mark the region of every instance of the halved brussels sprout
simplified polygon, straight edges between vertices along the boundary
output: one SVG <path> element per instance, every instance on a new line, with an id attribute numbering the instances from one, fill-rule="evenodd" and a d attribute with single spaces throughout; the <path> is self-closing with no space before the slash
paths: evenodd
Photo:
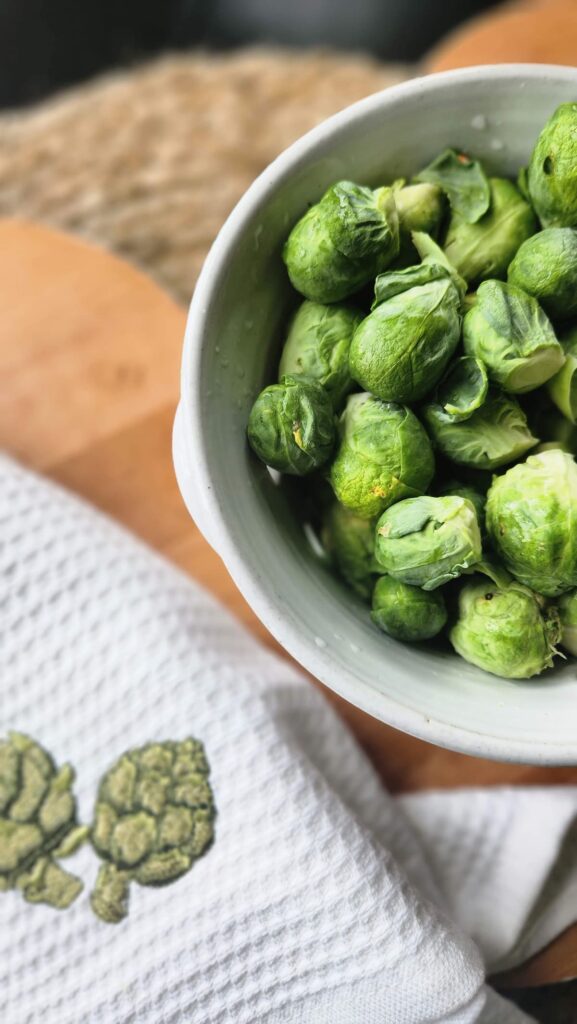
<path id="1" fill-rule="evenodd" d="M 550 397 L 559 410 L 573 424 L 577 424 L 577 326 L 573 326 L 560 335 L 559 339 L 566 357 L 565 362 L 558 372 L 547 384 L 547 390 Z"/>
<path id="2" fill-rule="evenodd" d="M 568 102 L 560 105 L 542 130 L 536 144 L 529 164 L 527 176 L 528 187 L 533 205 L 541 222 L 544 227 L 559 226 L 577 227 L 577 175 L 575 169 L 577 165 L 577 102 Z"/>
<path id="3" fill-rule="evenodd" d="M 382 576 L 376 583 L 373 594 L 371 618 L 376 625 L 393 638 L 406 642 L 416 642 L 430 639 L 438 634 L 447 622 L 447 612 L 443 596 L 440 591 L 428 592 L 419 587 L 411 586 L 389 576 Z"/>
<path id="4" fill-rule="evenodd" d="M 430 263 L 382 275 L 375 281 L 375 301 L 372 311 L 355 330 L 349 353 L 350 374 L 364 388 L 385 401 L 409 402 L 420 399 L 436 385 L 459 341 L 461 321 L 460 312 L 460 297 L 447 270 L 439 264 Z"/>
<path id="5" fill-rule="evenodd" d="M 566 320 L 577 314 L 577 230 L 568 227 L 562 228 L 545 228 L 525 241 L 520 247 L 508 268 L 508 281 L 536 298 L 547 314 L 554 319 Z"/>
<path id="6" fill-rule="evenodd" d="M 422 425 L 409 408 L 393 403 L 385 403 L 366 393 L 357 393 L 349 397 L 340 421 L 340 444 L 330 470 L 329 478 L 337 499 L 348 508 L 365 518 L 377 516 L 390 505 L 404 498 L 424 492 L 430 484 L 434 471 L 434 459 L 429 439 Z"/>
<path id="7" fill-rule="evenodd" d="M 529 457 L 525 462 L 512 467 L 503 475 L 495 478 L 488 493 L 486 511 L 487 529 L 497 554 L 517 580 L 538 593 L 552 598 L 577 587 L 577 466 L 570 455 L 556 448 Z"/>
<path id="8" fill-rule="evenodd" d="M 452 422 L 460 422 L 468 419 L 485 401 L 488 391 L 488 377 L 484 364 L 477 358 L 466 356 L 458 359 L 453 363 L 437 389 L 436 402 L 441 408 L 448 419 Z"/>
<path id="9" fill-rule="evenodd" d="M 308 377 L 287 375 L 279 383 L 265 388 L 257 398 L 250 413 L 247 432 L 250 445 L 259 458 L 269 466 L 284 473 L 299 475 L 310 473 L 328 460 L 333 450 L 335 439 L 335 423 L 332 405 L 327 393 L 318 382 Z"/>
<path id="10" fill-rule="evenodd" d="M 376 561 L 388 575 L 405 583 L 432 590 L 457 577 L 480 560 L 482 553 L 481 537 L 474 506 L 466 499 L 454 496 L 434 497 L 427 495 L 399 502 L 385 511 L 377 523 L 375 553 Z"/>
<path id="11" fill-rule="evenodd" d="M 520 245 L 537 230 L 537 222 L 531 207 L 511 181 L 493 177 L 490 181 L 491 193 L 491 206 L 480 220 L 473 224 L 468 223 L 459 213 L 453 212 L 448 228 L 443 247 L 449 259 L 461 276 L 473 285 L 485 279 L 505 277 L 509 265 Z"/>
<path id="12" fill-rule="evenodd" d="M 571 654 L 577 657 L 577 591 L 572 591 L 561 596 L 558 602 L 558 608 L 561 626 L 561 635 L 560 644 Z"/>
<path id="13" fill-rule="evenodd" d="M 457 212 L 467 223 L 476 223 L 489 209 L 491 198 L 489 183 L 482 166 L 477 160 L 471 159 L 468 155 L 449 148 L 436 157 L 430 164 L 415 176 L 415 181 L 428 182 L 440 186 L 447 195 L 453 211 Z"/>
<path id="14" fill-rule="evenodd" d="M 308 299 L 322 303 L 330 303 L 344 299 L 373 279 L 391 263 L 399 251 L 399 233 L 398 216 L 392 188 L 371 189 L 346 181 L 341 181 L 328 189 L 320 201 L 309 209 L 292 230 L 283 249 L 283 256 L 293 287 Z"/>
<path id="15" fill-rule="evenodd" d="M 466 314 L 463 323 L 463 342 L 466 353 L 481 359 L 485 364 L 490 378 L 506 391 L 519 394 L 534 390 L 552 377 L 564 363 L 565 356 L 550 322 L 537 301 L 515 286 L 496 280 L 488 280 L 479 285 L 475 304 Z"/>
<path id="16" fill-rule="evenodd" d="M 363 519 L 337 502 L 333 502 L 326 515 L 321 536 L 325 548 L 340 575 L 359 596 L 366 600 L 370 599 L 374 583 L 374 575 L 380 571 L 374 559 L 375 523 L 373 519 Z"/>
<path id="17" fill-rule="evenodd" d="M 512 397 L 496 391 L 489 392 L 484 404 L 465 421 L 455 422 L 447 415 L 439 404 L 433 402 L 423 406 L 422 415 L 436 446 L 447 458 L 458 464 L 484 470 L 492 470 L 519 459 L 538 442 L 529 429 L 526 417 L 518 402 Z"/>
<path id="18" fill-rule="evenodd" d="M 458 620 L 449 635 L 454 648 L 464 659 L 486 671 L 505 678 L 524 679 L 532 677 L 551 667 L 560 635 L 559 621 L 555 610 L 545 610 L 543 601 L 529 589 L 515 582 L 502 589 L 486 579 L 468 583 L 460 592 Z"/>
<path id="19" fill-rule="evenodd" d="M 350 306 L 325 305 L 307 300 L 300 305 L 291 322 L 279 365 L 279 379 L 288 374 L 303 374 L 318 381 L 330 395 L 335 409 L 339 409 L 347 393 L 351 390 L 353 383 L 349 370 L 348 359 L 350 344 L 354 331 L 363 318 L 362 313 Z"/>

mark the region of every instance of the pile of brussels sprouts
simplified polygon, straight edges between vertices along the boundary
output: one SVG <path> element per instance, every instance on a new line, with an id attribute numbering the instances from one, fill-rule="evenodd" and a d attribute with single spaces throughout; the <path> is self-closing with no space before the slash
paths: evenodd
<path id="1" fill-rule="evenodd" d="M 479 161 L 449 148 L 409 181 L 373 189 L 344 180 L 337 183 L 294 225 L 282 253 L 292 285 L 303 298 L 290 323 L 279 366 L 279 382 L 266 387 L 254 402 L 248 425 L 249 444 L 264 463 L 283 474 L 300 477 L 299 506 L 318 531 L 327 557 L 344 581 L 372 607 L 372 621 L 393 638 L 411 642 L 429 640 L 447 628 L 453 648 L 469 662 L 506 678 L 530 678 L 551 666 L 559 644 L 577 655 L 577 364 L 577 102 L 558 107 L 539 137 L 529 164 L 515 182 L 487 175 Z"/>

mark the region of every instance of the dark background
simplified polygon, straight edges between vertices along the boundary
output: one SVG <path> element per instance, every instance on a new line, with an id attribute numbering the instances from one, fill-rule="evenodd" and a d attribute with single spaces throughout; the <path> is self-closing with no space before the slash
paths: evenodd
<path id="1" fill-rule="evenodd" d="M 224 49 L 248 44 L 267 43 L 294 46 L 324 46 L 371 53 L 386 60 L 402 62 L 418 60 L 426 50 L 453 26 L 497 2 L 489 0 L 139 0 L 0 0 L 0 107 L 18 106 L 31 102 L 59 88 L 81 81 L 104 69 L 132 63 L 152 54 L 197 47 Z"/>

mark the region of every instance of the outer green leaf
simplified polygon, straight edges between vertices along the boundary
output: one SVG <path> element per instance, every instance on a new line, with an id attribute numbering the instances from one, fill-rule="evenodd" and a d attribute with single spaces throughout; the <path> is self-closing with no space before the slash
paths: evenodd
<path id="1" fill-rule="evenodd" d="M 423 417 L 435 444 L 444 455 L 455 463 L 478 469 L 491 470 L 503 466 L 520 458 L 539 441 L 529 429 L 525 415 L 516 400 L 499 392 L 489 392 L 486 402 L 465 421 L 454 423 L 437 403 L 430 403 L 423 408 Z"/>
<path id="2" fill-rule="evenodd" d="M 459 422 L 468 419 L 485 401 L 488 390 L 488 377 L 484 364 L 478 359 L 466 356 L 460 358 L 453 363 L 438 387 L 436 400 L 447 417 L 453 422 Z"/>
<path id="3" fill-rule="evenodd" d="M 447 195 L 452 208 L 468 223 L 475 223 L 488 211 L 490 204 L 490 192 L 489 183 L 481 164 L 464 153 L 451 149 L 447 149 L 417 175 L 415 180 L 439 185 Z"/>

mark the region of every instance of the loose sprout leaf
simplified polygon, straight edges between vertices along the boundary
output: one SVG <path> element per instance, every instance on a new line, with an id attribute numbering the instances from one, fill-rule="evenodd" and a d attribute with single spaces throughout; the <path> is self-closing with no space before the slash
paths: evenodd
<path id="1" fill-rule="evenodd" d="M 451 422 L 458 422 L 468 419 L 476 409 L 481 407 L 487 395 L 488 387 L 488 376 L 483 363 L 478 359 L 464 356 L 455 361 L 440 384 L 437 393 L 437 401 Z"/>
<path id="2" fill-rule="evenodd" d="M 443 244 L 446 254 L 461 275 L 472 285 L 486 279 L 506 277 L 507 269 L 519 246 L 538 229 L 533 209 L 509 179 L 491 178 L 489 182 L 491 191 L 491 205 L 486 214 L 474 224 L 469 223 L 456 210 L 452 211 Z"/>
<path id="3" fill-rule="evenodd" d="M 447 149 L 415 176 L 415 180 L 439 185 L 446 193 L 453 210 L 460 214 L 469 223 L 475 223 L 488 211 L 490 204 L 490 189 L 487 177 L 479 161 L 472 159 L 468 155 L 453 149 Z"/>
<path id="4" fill-rule="evenodd" d="M 489 392 L 485 402 L 466 421 L 453 422 L 437 403 L 429 403 L 423 407 L 423 418 L 438 449 L 449 459 L 458 464 L 485 470 L 493 470 L 520 459 L 528 450 L 536 445 L 539 439 L 533 436 L 529 428 L 525 414 L 516 400 L 497 391 Z"/>

